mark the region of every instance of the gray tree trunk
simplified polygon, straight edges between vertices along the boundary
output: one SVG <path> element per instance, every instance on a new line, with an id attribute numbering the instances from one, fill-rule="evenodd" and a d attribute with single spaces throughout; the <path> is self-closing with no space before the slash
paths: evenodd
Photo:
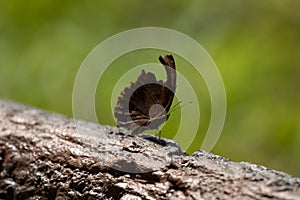
<path id="1" fill-rule="evenodd" d="M 198 151 L 190 156 L 181 151 L 177 144 L 169 139 L 159 143 L 153 136 L 132 137 L 123 130 L 117 128 L 99 125 L 82 121 L 78 121 L 62 116 L 4 100 L 0 100 L 0 199 L 124 199 L 275 199 L 300 199 L 300 179 L 289 175 L 249 163 L 242 162 L 238 163 L 229 160 L 203 151 Z"/>

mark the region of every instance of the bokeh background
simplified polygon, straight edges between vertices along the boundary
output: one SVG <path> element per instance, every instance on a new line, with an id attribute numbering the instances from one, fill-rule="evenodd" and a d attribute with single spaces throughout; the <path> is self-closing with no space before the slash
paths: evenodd
<path id="1" fill-rule="evenodd" d="M 237 161 L 247 161 L 259 164 L 295 175 L 300 177 L 300 35 L 300 1 L 296 0 L 228 1 L 181 1 L 177 0 L 167 1 L 143 1 L 139 0 L 123 1 L 45 1 L 31 0 L 27 1 L 1 0 L 0 6 L 0 98 L 17 101 L 44 109 L 72 116 L 72 91 L 74 79 L 82 61 L 97 44 L 116 33 L 132 28 L 147 26 L 155 26 L 169 28 L 185 33 L 199 42 L 209 53 L 219 68 L 223 78 L 227 93 L 228 108 L 226 121 L 222 135 L 212 152 Z M 156 58 L 159 52 L 151 51 L 134 52 L 116 61 L 106 74 L 105 84 L 100 81 L 96 99 L 101 103 L 97 110 L 102 117 L 100 123 L 114 125 L 111 113 L 102 110 L 101 105 L 110 109 L 110 102 L 101 102 L 102 97 L 108 94 L 119 75 L 115 76 L 120 71 L 117 67 L 147 62 L 157 62 Z M 209 102 L 204 110 L 204 122 L 209 123 Z M 177 122 L 177 117 L 171 117 L 166 126 L 173 127 Z M 188 150 L 189 154 L 199 148 L 196 144 Z M 192 76 L 192 71 L 186 71 L 186 76 Z M 184 61 L 179 61 L 180 65 L 185 65 Z M 169 131 L 164 131 L 167 138 Z M 136 59 L 138 63 L 130 63 Z M 179 111 L 173 115 L 180 115 Z"/>

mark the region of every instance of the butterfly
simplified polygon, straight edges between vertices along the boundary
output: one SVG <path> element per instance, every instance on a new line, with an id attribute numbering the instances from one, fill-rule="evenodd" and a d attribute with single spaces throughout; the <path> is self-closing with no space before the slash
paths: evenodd
<path id="1" fill-rule="evenodd" d="M 132 135 L 140 134 L 146 130 L 158 129 L 158 127 L 168 119 L 170 114 L 168 113 L 171 106 L 176 88 L 176 72 L 175 63 L 174 59 L 172 55 L 167 55 L 163 57 L 159 56 L 159 60 L 164 67 L 167 75 L 167 79 L 165 83 L 161 80 L 157 81 L 154 73 L 142 71 L 137 80 L 128 87 L 124 89 L 119 97 L 116 105 L 114 111 L 114 115 L 117 120 L 117 126 L 125 128 L 129 130 Z"/>

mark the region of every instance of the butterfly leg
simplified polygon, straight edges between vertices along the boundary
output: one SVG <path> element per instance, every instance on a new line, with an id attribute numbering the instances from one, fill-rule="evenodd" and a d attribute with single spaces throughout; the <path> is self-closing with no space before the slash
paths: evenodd
<path id="1" fill-rule="evenodd" d="M 157 133 L 156 131 L 155 136 L 159 135 L 158 136 L 159 142 L 161 139 L 161 134 L 162 130 L 161 129 L 157 129 Z"/>

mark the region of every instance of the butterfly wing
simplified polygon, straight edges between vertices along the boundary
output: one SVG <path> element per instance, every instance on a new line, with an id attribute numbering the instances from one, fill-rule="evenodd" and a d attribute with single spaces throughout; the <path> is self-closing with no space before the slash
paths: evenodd
<path id="1" fill-rule="evenodd" d="M 146 73 L 143 69 L 141 74 L 135 83 L 131 83 L 131 87 L 126 87 L 119 98 L 114 113 L 119 127 L 123 127 L 129 130 L 134 134 L 138 134 L 146 130 L 151 129 L 157 129 L 167 118 L 167 116 L 160 116 L 161 113 L 157 113 L 157 117 L 155 119 L 151 119 L 149 115 L 150 107 L 156 104 L 160 104 L 165 110 L 164 114 L 168 112 L 172 103 L 176 86 L 176 76 L 175 65 L 174 60 L 172 56 L 166 56 L 163 58 L 161 57 L 159 58 L 161 62 L 165 67 L 167 74 L 167 80 L 164 84 L 162 81 L 157 81 L 155 75 L 152 73 Z"/>
<path id="2" fill-rule="evenodd" d="M 126 87 L 119 98 L 114 112 L 119 127 L 123 127 L 133 132 L 131 134 L 138 134 L 148 129 L 147 126 L 150 122 L 149 111 L 150 107 L 154 104 L 157 94 L 152 96 L 153 91 L 158 91 L 155 93 L 159 93 L 160 88 L 153 88 L 149 82 L 154 83 L 158 83 L 153 73 L 146 73 L 143 69 L 142 72 L 135 83 L 131 83 L 131 87 Z"/>
<path id="3" fill-rule="evenodd" d="M 176 70 L 175 63 L 174 59 L 172 55 L 167 55 L 163 57 L 160 56 L 159 59 L 162 65 L 163 64 L 164 65 L 167 76 L 167 80 L 163 85 L 161 96 L 161 104 L 165 109 L 165 110 L 167 114 L 171 106 L 176 88 Z"/>

